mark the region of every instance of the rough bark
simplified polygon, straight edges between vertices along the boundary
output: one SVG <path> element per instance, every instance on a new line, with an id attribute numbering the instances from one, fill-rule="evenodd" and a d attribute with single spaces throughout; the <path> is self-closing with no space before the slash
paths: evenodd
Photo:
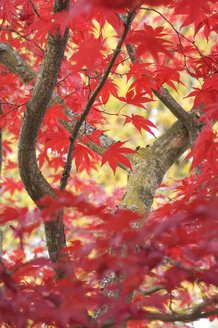
<path id="1" fill-rule="evenodd" d="M 34 88 L 29 103 L 27 104 L 23 119 L 19 137 L 18 154 L 18 163 L 20 175 L 25 188 L 32 199 L 35 202 L 48 194 L 55 198 L 55 193 L 40 171 L 38 167 L 36 156 L 36 146 L 39 130 L 46 112 L 47 107 L 53 92 L 63 59 L 68 37 L 68 31 L 66 28 L 63 38 L 60 35 L 58 31 L 57 31 L 56 35 L 48 35 L 46 50 Z M 59 252 L 66 244 L 63 221 L 63 211 L 57 213 L 53 221 L 49 221 L 44 224 L 45 228 L 46 242 L 50 258 L 55 264 L 60 258 Z M 65 274 L 67 270 L 58 268 L 55 272 L 57 278 L 59 278 Z M 33 71 L 26 67 L 28 73 L 27 77 L 23 74 L 23 78 L 27 79 L 33 76 Z M 21 74 L 26 73 L 21 70 Z M 59 11 L 57 7 L 55 11 Z M 68 1 L 64 3 L 67 5 Z"/>
<path id="2" fill-rule="evenodd" d="M 129 172 L 127 185 L 123 200 L 123 206 L 131 208 L 145 213 L 149 213 L 157 187 L 161 183 L 164 176 L 167 171 L 180 155 L 190 147 L 190 140 L 188 132 L 182 121 L 178 120 L 169 128 L 151 145 L 138 150 L 139 156 L 136 155 L 132 156 L 131 163 L 132 164 L 133 172 Z M 193 119 L 198 117 L 198 112 L 197 110 L 190 115 Z M 195 135 L 198 132 L 200 127 L 196 125 Z"/>
<path id="3" fill-rule="evenodd" d="M 58 33 L 57 36 L 51 35 L 48 38 L 46 51 L 30 100 L 26 107 L 20 132 L 19 141 L 18 160 L 20 175 L 26 189 L 31 198 L 36 201 L 43 197 L 46 194 L 55 195 L 51 187 L 42 175 L 38 167 L 36 157 L 36 144 L 39 131 L 41 125 L 49 102 L 53 91 L 63 58 L 64 52 L 66 45 L 68 32 L 66 31 L 63 40 Z"/>

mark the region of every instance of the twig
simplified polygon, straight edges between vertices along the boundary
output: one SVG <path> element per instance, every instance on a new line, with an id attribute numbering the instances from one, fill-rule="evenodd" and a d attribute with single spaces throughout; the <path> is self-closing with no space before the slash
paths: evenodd
<path id="1" fill-rule="evenodd" d="M 32 1 L 33 0 L 29 0 L 30 3 L 34 11 L 39 18 L 40 16 L 35 6 Z"/>
<path id="2" fill-rule="evenodd" d="M 202 272 L 203 270 L 199 268 L 195 267 L 189 267 L 182 264 L 174 260 L 167 256 L 163 257 L 174 266 L 181 269 L 186 270 L 190 272 L 190 271 L 195 272 L 195 271 Z"/>
<path id="3" fill-rule="evenodd" d="M 165 322 L 174 322 L 178 321 L 182 322 L 193 321 L 197 320 L 201 318 L 207 318 L 213 315 L 214 315 L 218 314 L 218 310 L 217 306 L 214 310 L 202 311 L 209 306 L 214 305 L 218 303 L 218 297 L 215 297 L 208 300 L 195 307 L 191 312 L 185 313 L 180 313 L 168 314 L 155 312 L 151 313 L 149 313 L 146 315 L 149 320 L 159 320 Z"/>
<path id="4" fill-rule="evenodd" d="M 151 289 L 144 290 L 138 293 L 140 293 L 142 292 L 143 295 L 147 296 L 152 294 L 156 292 L 161 290 L 165 290 L 166 288 L 166 286 L 162 285 L 158 285 L 156 286 L 149 288 Z"/>
<path id="5" fill-rule="evenodd" d="M 190 139 L 190 144 L 193 144 L 197 135 L 196 130 L 197 132 L 198 122 L 194 121 L 190 114 L 185 111 L 181 105 L 177 103 L 175 99 L 172 97 L 167 89 L 162 87 L 162 93 L 157 90 L 153 88 L 151 88 L 152 91 L 159 99 L 183 124 L 186 128 Z M 126 44 L 127 51 L 133 64 L 135 61 L 135 54 L 134 52 L 135 50 L 134 45 L 132 48 L 130 44 Z M 125 16 L 121 15 L 121 19 L 124 25 L 125 21 Z M 147 9 L 152 10 L 151 7 Z M 142 9 L 146 9 L 148 8 L 140 8 Z M 154 11 L 159 13 L 158 11 L 154 10 Z M 169 24 L 171 24 L 170 21 Z"/>
<path id="6" fill-rule="evenodd" d="M 72 164 L 72 157 L 74 149 L 77 136 L 82 124 L 87 116 L 92 107 L 93 104 L 97 96 L 103 87 L 109 75 L 118 55 L 125 40 L 130 27 L 133 20 L 136 15 L 136 12 L 130 12 L 127 16 L 126 22 L 124 25 L 124 30 L 111 59 L 107 67 L 103 76 L 95 90 L 94 90 L 87 103 L 84 109 L 84 110 L 76 122 L 71 136 L 70 137 L 70 142 L 68 150 L 67 158 L 63 174 L 61 179 L 60 186 L 60 190 L 64 190 L 67 184 L 68 179 L 70 175 L 70 172 Z"/>
<path id="7" fill-rule="evenodd" d="M 203 318 L 209 318 L 210 316 L 217 315 L 218 313 L 218 307 L 215 307 L 215 309 L 204 311 L 203 310 L 209 306 L 212 306 L 218 303 L 218 297 L 214 297 L 209 300 L 203 302 L 197 306 L 191 311 L 186 313 L 171 313 L 149 312 L 145 312 L 145 320 L 153 321 L 172 322 L 172 323 L 177 322 L 188 322 L 197 320 Z M 115 322 L 111 319 L 110 321 L 102 325 L 102 328 L 111 328 L 115 326 Z M 133 321 L 135 319 L 130 317 L 125 321 L 129 320 Z M 81 325 L 80 328 L 82 327 Z"/>
<path id="8" fill-rule="evenodd" d="M 2 28 L 1 30 L 7 31 L 13 33 L 14 33 L 21 37 L 30 42 L 32 42 L 32 40 L 27 37 L 19 32 L 13 29 L 9 28 Z M 43 48 L 39 46 L 35 41 L 34 43 L 36 47 L 38 47 L 44 54 L 44 52 Z"/>
<path id="9" fill-rule="evenodd" d="M 186 65 L 186 62 L 185 57 L 187 57 L 184 53 L 182 47 L 181 37 L 185 39 L 185 40 L 193 45 L 199 54 L 202 59 L 209 68 L 212 69 L 212 68 L 207 62 L 205 59 L 206 58 L 210 59 L 210 60 L 216 64 L 218 63 L 211 58 L 211 57 L 203 55 L 199 49 L 195 42 L 189 39 L 184 35 L 177 30 L 174 26 L 162 13 L 155 9 L 151 8 L 140 7 L 142 8 L 139 8 L 144 10 L 151 11 L 152 11 L 158 14 L 159 15 L 170 25 L 177 35 L 179 40 L 180 45 L 180 49 L 184 56 L 185 64 L 185 66 L 190 74 L 192 75 Z"/>
<path id="10" fill-rule="evenodd" d="M 68 78 L 72 73 L 71 71 L 69 74 L 68 74 L 62 79 L 56 83 L 56 87 L 58 85 Z"/>
<path id="11" fill-rule="evenodd" d="M 0 43 L 0 63 L 6 67 L 15 74 L 19 74 L 19 78 L 23 83 L 27 84 L 37 76 L 30 66 L 25 62 L 18 52 L 14 50 L 11 46 L 6 43 Z M 98 154 L 101 155 L 108 149 L 111 144 L 117 142 L 109 136 L 102 134 L 99 138 L 101 146 L 94 143 L 90 141 L 85 145 L 91 149 Z M 68 108 L 63 99 L 58 96 L 57 94 L 53 93 L 50 102 L 49 107 L 53 106 L 53 105 L 58 103 L 64 106 L 63 112 L 69 117 L 72 116 L 77 116 L 77 114 L 73 112 Z M 68 131 L 72 133 L 74 126 L 75 122 L 73 119 L 71 122 L 64 120 L 58 119 L 61 125 Z M 86 133 L 90 134 L 97 130 L 91 126 L 88 122 L 86 125 Z M 118 162 L 118 166 L 128 171 L 128 168 Z M 68 97 L 72 92 L 70 94 L 66 95 L 64 99 Z"/>
<path id="12" fill-rule="evenodd" d="M 7 112 L 8 113 L 2 114 L 2 110 L 0 113 L 0 119 L 6 116 L 10 113 L 27 104 L 29 102 L 25 102 L 25 103 L 18 105 L 7 103 L 5 103 L 3 104 L 15 106 L 16 107 L 12 109 Z"/>

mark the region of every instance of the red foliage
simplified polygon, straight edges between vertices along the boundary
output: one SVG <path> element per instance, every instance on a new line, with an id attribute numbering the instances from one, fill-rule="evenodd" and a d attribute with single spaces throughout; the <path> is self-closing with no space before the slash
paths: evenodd
<path id="1" fill-rule="evenodd" d="M 3 176 L 1 180 L 1 197 L 6 195 L 0 206 L 0 225 L 6 225 L 16 242 L 14 251 L 6 248 L 3 242 L 3 254 L 0 246 L 0 327 L 43 327 L 47 325 L 58 327 L 103 327 L 113 320 L 111 326 L 117 327 L 127 321 L 127 327 L 149 327 L 152 315 L 173 316 L 178 309 L 184 315 L 198 304 L 201 291 L 204 306 L 195 312 L 202 318 L 207 310 L 211 321 L 217 316 L 215 310 L 218 301 L 213 292 L 218 285 L 218 247 L 217 202 L 218 188 L 217 135 L 214 131 L 212 122 L 217 119 L 217 50 L 211 39 L 206 53 L 198 47 L 198 37 L 202 36 L 208 41 L 217 29 L 215 6 L 217 0 L 85 0 L 71 1 L 69 8 L 59 13 L 53 14 L 53 0 L 0 0 L 1 44 L 7 43 L 18 51 L 21 56 L 38 73 L 45 50 L 48 33 L 64 33 L 65 27 L 69 27 L 69 41 L 55 90 L 69 108 L 68 116 L 62 112 L 64 105 L 51 104 L 42 123 L 37 142 L 37 156 L 39 167 L 47 174 L 56 194 L 55 199 L 47 195 L 37 203 L 41 211 L 17 205 L 25 193 L 20 179 L 13 178 L 17 165 L 14 155 L 24 109 L 31 96 L 34 80 L 25 85 L 20 79 L 23 71 L 16 75 L 0 64 L 0 98 L 2 105 L 0 125 L 3 136 Z M 126 141 L 120 141 L 107 145 L 100 162 L 100 156 L 87 147 L 90 140 L 99 149 L 102 145 L 100 138 L 105 131 L 109 114 L 126 118 L 123 125 L 131 123 L 141 134 L 141 128 L 153 135 L 154 124 L 137 112 L 137 107 L 147 110 L 145 103 L 154 101 L 151 88 L 160 91 L 165 83 L 177 92 L 177 84 L 183 84 L 181 76 L 184 72 L 191 80 L 192 90 L 186 97 L 193 97 L 193 108 L 203 105 L 200 121 L 206 123 L 186 159 L 193 157 L 190 176 L 174 183 L 175 197 L 151 212 L 146 222 L 136 229 L 135 223 L 144 221 L 143 214 L 118 207 L 124 190 L 117 189 L 109 196 L 92 178 L 85 180 L 78 176 L 84 170 L 91 176 L 92 170 L 101 170 L 101 166 L 108 162 L 114 173 L 119 164 L 133 170 L 127 154 L 138 154 L 133 150 L 123 146 Z M 115 39 L 120 39 L 124 28 L 119 15 L 136 9 L 139 18 L 126 38 L 126 42 L 135 45 L 136 59 L 143 58 L 131 64 L 123 46 L 113 66 L 110 75 L 95 100 L 85 122 L 96 128 L 90 135 L 81 134 L 75 144 L 73 155 L 76 173 L 68 180 L 69 191 L 58 191 L 57 186 L 66 161 L 70 133 L 61 125 L 61 121 L 77 120 L 84 109 L 88 100 L 101 81 L 114 52 L 103 35 L 106 21 L 110 24 Z M 39 237 L 38 231 L 44 222 L 51 221 L 55 213 L 63 207 L 67 210 L 64 218 L 68 244 L 62 251 L 60 266 L 67 253 L 75 271 L 56 281 L 52 278 L 54 265 L 48 260 L 45 244 Z M 131 114 L 113 113 L 108 108 L 112 99 L 130 105 Z M 129 84 L 125 96 L 120 96 L 116 76 L 123 77 Z M 173 323 L 158 319 L 156 327 L 175 327 Z M 163 15 L 151 21 L 152 9 L 162 10 Z M 98 309 L 104 309 L 97 321 L 89 320 Z M 178 327 L 188 327 L 185 320 L 176 320 Z M 189 286 L 200 290 L 197 297 Z M 186 33 L 186 25 L 190 27 L 190 40 Z M 181 22 L 181 28 L 177 31 L 175 21 Z M 193 172 L 197 167 L 200 173 L 196 177 Z"/>
<path id="2" fill-rule="evenodd" d="M 108 162 L 111 167 L 115 173 L 118 163 L 122 164 L 126 166 L 132 170 L 132 168 L 129 160 L 123 155 L 121 154 L 137 153 L 137 152 L 128 148 L 124 147 L 121 148 L 121 147 L 126 141 L 124 142 L 118 142 L 115 144 L 111 144 L 110 149 L 106 151 L 103 155 L 102 160 L 102 165 Z"/>

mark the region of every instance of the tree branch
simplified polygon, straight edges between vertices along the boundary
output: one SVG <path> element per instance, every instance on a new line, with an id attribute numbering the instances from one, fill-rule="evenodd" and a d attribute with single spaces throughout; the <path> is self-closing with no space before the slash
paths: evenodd
<path id="1" fill-rule="evenodd" d="M 175 322 L 187 322 L 194 321 L 198 320 L 202 318 L 208 318 L 211 316 L 217 315 L 218 313 L 218 307 L 213 308 L 215 309 L 209 310 L 203 310 L 218 303 L 218 297 L 214 297 L 209 300 L 203 302 L 197 306 L 191 311 L 186 313 L 171 313 L 149 312 L 145 312 L 145 315 L 144 320 L 155 321 L 170 322 L 174 323 Z M 108 322 L 102 325 L 102 328 L 108 328 L 113 327 L 115 326 L 115 322 L 111 321 Z M 134 318 L 128 317 L 127 321 L 132 320 L 130 321 L 134 321 Z M 81 328 L 83 327 L 79 327 L 77 328 Z"/>
<path id="2" fill-rule="evenodd" d="M 37 76 L 37 75 L 32 69 L 12 47 L 8 44 L 4 43 L 0 43 L 0 63 L 9 69 L 12 73 L 21 75 L 19 77 L 23 83 L 27 84 Z M 96 144 L 90 140 L 86 144 L 87 148 L 88 147 L 101 156 L 106 150 L 108 150 L 111 144 L 116 142 L 115 140 L 104 134 L 100 134 L 99 138 L 101 145 Z M 77 115 L 71 111 L 66 105 L 63 99 L 61 98 L 53 92 L 52 96 L 49 103 L 48 108 L 58 103 L 66 107 L 62 110 L 68 117 Z M 69 121 L 58 119 L 60 123 L 66 130 L 72 134 L 76 121 L 74 120 Z M 85 132 L 85 135 L 90 135 L 96 130 L 90 124 L 86 123 L 87 124 L 82 124 L 81 129 L 81 135 Z M 122 164 L 118 164 L 118 166 L 126 170 L 128 169 Z"/>
<path id="3" fill-rule="evenodd" d="M 39 18 L 40 16 L 35 6 L 32 1 L 33 0 L 29 0 L 30 3 L 34 11 Z"/>
<path id="4" fill-rule="evenodd" d="M 169 128 L 151 145 L 145 148 L 138 149 L 139 156 L 132 156 L 131 161 L 133 172 L 129 173 L 128 181 L 125 193 L 123 199 L 123 206 L 131 208 L 148 214 L 150 210 L 156 190 L 161 182 L 166 172 L 181 154 L 190 147 L 190 139 L 187 130 L 179 119 Z M 197 109 L 189 115 L 194 119 L 198 118 L 198 111 Z"/>
<path id="5" fill-rule="evenodd" d="M 32 92 L 31 98 L 25 110 L 19 137 L 18 154 L 18 163 L 20 175 L 25 188 L 32 199 L 35 202 L 48 194 L 55 198 L 55 193 L 40 171 L 37 163 L 36 154 L 36 147 L 37 139 L 40 127 L 46 112 L 47 107 L 53 92 L 63 59 L 68 37 L 68 29 L 66 29 L 62 38 L 57 30 L 56 36 L 52 34 L 48 35 L 46 50 L 35 85 Z M 61 257 L 59 252 L 66 244 L 63 221 L 63 211 L 56 213 L 55 221 L 49 221 L 44 224 L 45 228 L 46 242 L 50 258 L 54 263 L 58 263 Z M 16 57 L 16 62 L 11 64 L 16 68 L 17 61 L 21 63 L 20 68 L 20 73 L 25 74 L 21 77 L 25 78 L 26 72 L 29 72 L 28 79 L 36 75 L 23 61 Z M 66 273 L 66 268 L 62 269 L 57 265 L 55 269 L 56 278 L 59 278 Z M 3 57 L 7 64 L 11 65 L 7 57 Z M 66 7 L 69 1 L 65 1 Z M 2 47 L 5 51 L 5 46 Z"/>
<path id="6" fill-rule="evenodd" d="M 182 313 L 168 314 L 155 312 L 147 314 L 147 318 L 152 321 L 155 320 L 159 320 L 165 322 L 178 322 L 176 321 L 183 322 L 194 321 L 203 318 L 207 318 L 213 315 L 214 315 L 218 314 L 218 307 L 212 310 L 204 311 L 204 309 L 210 306 L 214 305 L 218 303 L 218 297 L 215 297 L 211 299 L 204 302 L 197 306 L 190 312 L 186 313 Z"/>
<path id="7" fill-rule="evenodd" d="M 5 66 L 8 70 L 15 74 L 20 75 L 19 77 L 21 81 L 25 84 L 27 84 L 34 79 L 37 75 L 33 70 L 23 59 L 16 50 L 13 49 L 10 44 L 0 42 L 0 63 Z"/>
<path id="8" fill-rule="evenodd" d="M 126 18 L 126 21 L 124 25 L 124 30 L 118 43 L 111 59 L 105 71 L 96 88 L 91 95 L 82 113 L 77 120 L 74 126 L 70 139 L 70 143 L 68 151 L 67 159 L 63 174 L 61 180 L 60 188 L 61 190 L 65 189 L 70 173 L 72 162 L 72 157 L 75 145 L 76 140 L 78 136 L 79 131 L 82 125 L 90 111 L 94 102 L 95 102 L 96 98 L 103 87 L 107 79 L 120 52 L 132 23 L 133 20 L 136 15 L 136 12 L 129 12 Z"/>
<path id="9" fill-rule="evenodd" d="M 186 112 L 180 104 L 171 96 L 169 92 L 166 88 L 162 87 L 161 89 L 163 93 L 161 93 L 158 91 L 152 88 L 152 91 L 158 98 L 173 114 L 176 117 L 181 121 L 186 128 L 190 139 L 190 144 L 193 144 L 197 136 L 198 128 L 200 126 L 198 122 L 192 119 L 194 118 L 190 114 L 190 112 Z"/>
<path id="10" fill-rule="evenodd" d="M 162 285 L 158 285 L 154 286 L 149 289 L 138 292 L 141 293 L 146 296 L 150 295 L 156 292 L 161 290 L 165 290 L 166 288 L 166 286 Z"/>
<path id="11" fill-rule="evenodd" d="M 173 113 L 179 120 L 168 129 L 150 146 L 138 150 L 139 156 L 132 156 L 131 161 L 133 172 L 129 172 L 127 187 L 122 202 L 123 206 L 140 211 L 147 216 L 150 210 L 156 190 L 162 181 L 165 174 L 170 167 L 183 152 L 190 146 L 190 142 L 193 143 L 199 131 L 202 127 L 202 123 L 201 125 L 196 124 L 194 120 L 198 118 L 199 112 L 195 111 L 188 113 L 183 109 L 169 93 L 167 89 L 163 88 L 163 94 L 153 88 L 152 91 Z M 132 62 L 135 61 L 134 47 L 127 46 L 127 50 Z M 125 15 L 120 15 L 123 25 L 125 22 Z"/>
<path id="12" fill-rule="evenodd" d="M 196 138 L 197 134 L 198 123 L 191 118 L 190 113 L 186 112 L 182 106 L 171 96 L 169 92 L 166 88 L 162 87 L 162 89 L 161 87 L 162 93 L 157 90 L 153 88 L 151 88 L 152 91 L 165 106 L 172 112 L 174 116 L 182 122 L 186 128 L 190 138 L 191 144 L 193 144 Z M 132 63 L 135 63 L 135 49 L 134 45 L 128 44 L 126 44 L 126 47 L 127 51 Z M 151 8 L 142 8 L 140 9 L 150 10 L 156 12 L 162 16 L 174 29 L 177 33 L 178 35 L 178 32 L 168 20 L 161 14 L 158 11 Z M 125 15 L 120 15 L 121 20 L 124 25 L 125 21 Z"/>

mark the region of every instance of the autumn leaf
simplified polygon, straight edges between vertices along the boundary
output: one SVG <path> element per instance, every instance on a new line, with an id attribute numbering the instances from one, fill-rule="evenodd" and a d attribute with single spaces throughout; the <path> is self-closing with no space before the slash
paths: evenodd
<path id="1" fill-rule="evenodd" d="M 136 106 L 141 107 L 145 109 L 146 109 L 143 104 L 146 102 L 150 102 L 154 100 L 153 99 L 146 97 L 147 92 L 137 93 L 135 93 L 133 89 L 129 89 L 125 97 L 116 97 L 120 100 L 129 104 Z"/>
<path id="2" fill-rule="evenodd" d="M 144 24 L 144 29 L 142 30 L 132 30 L 127 38 L 127 42 L 131 43 L 136 45 L 136 53 L 137 57 L 144 55 L 148 52 L 153 56 L 155 60 L 159 60 L 159 55 L 160 53 L 164 54 L 168 57 L 172 57 L 172 54 L 169 52 L 168 47 L 170 46 L 170 42 L 166 39 L 162 38 L 167 35 L 164 31 L 164 27 L 158 27 L 154 29 L 151 25 L 148 25 Z"/>
<path id="3" fill-rule="evenodd" d="M 9 191 L 11 194 L 12 196 L 16 190 L 19 191 L 21 191 L 23 189 L 23 185 L 21 181 L 15 181 L 14 179 L 5 177 L 1 183 L 1 187 L 2 187 L 4 192 L 5 192 Z"/>
<path id="4" fill-rule="evenodd" d="M 130 162 L 127 157 L 121 154 L 126 154 L 137 153 L 137 152 L 131 149 L 125 147 L 121 148 L 123 144 L 127 142 L 127 141 L 124 142 L 118 142 L 114 144 L 111 144 L 110 149 L 103 154 L 102 161 L 102 165 L 104 165 L 107 161 L 115 174 L 118 163 L 122 164 L 125 166 L 126 166 L 132 170 L 132 167 Z"/>
<path id="5" fill-rule="evenodd" d="M 127 118 L 126 119 L 124 123 L 124 125 L 131 122 L 138 130 L 140 133 L 141 135 L 141 129 L 143 129 L 150 133 L 155 137 L 154 133 L 152 131 L 149 127 L 149 126 L 153 128 L 157 128 L 152 122 L 146 119 L 139 115 L 132 114 L 131 117 L 126 115 L 122 115 Z"/>
<path id="6" fill-rule="evenodd" d="M 99 60 L 104 58 L 105 47 L 104 46 L 104 40 L 101 35 L 98 39 L 92 38 L 83 42 L 80 42 L 79 46 L 76 52 L 71 56 L 71 60 L 76 63 L 75 64 L 75 68 L 76 70 L 80 70 L 81 68 L 94 69 L 98 64 Z"/>
<path id="7" fill-rule="evenodd" d="M 161 86 L 165 83 L 167 84 L 176 91 L 178 91 L 177 90 L 173 82 L 174 81 L 176 82 L 184 85 L 180 79 L 180 75 L 177 69 L 168 67 L 163 65 L 156 65 L 157 68 L 155 72 L 156 73 L 155 80 L 159 90 L 160 90 Z"/>
<path id="8" fill-rule="evenodd" d="M 9 0 L 2 0 L 0 3 L 1 7 L 2 5 L 2 10 L 0 10 L 0 18 L 4 19 L 2 20 L 6 20 L 11 24 L 14 18 L 15 20 L 17 17 L 16 7 L 16 3 L 13 2 L 15 1 Z"/>
<path id="9" fill-rule="evenodd" d="M 75 147 L 75 149 L 73 155 L 74 160 L 75 158 L 75 163 L 77 171 L 84 165 L 84 168 L 88 171 L 90 167 L 91 163 L 91 158 L 94 158 L 94 154 L 90 149 L 83 145 L 79 143 L 77 143 Z"/>
<path id="10" fill-rule="evenodd" d="M 100 146 L 101 148 L 101 143 L 99 139 L 99 136 L 103 134 L 103 133 L 107 131 L 108 130 L 94 130 L 92 134 L 88 136 L 82 137 L 82 139 L 83 143 L 87 143 L 87 142 L 91 141 L 96 144 Z"/>

